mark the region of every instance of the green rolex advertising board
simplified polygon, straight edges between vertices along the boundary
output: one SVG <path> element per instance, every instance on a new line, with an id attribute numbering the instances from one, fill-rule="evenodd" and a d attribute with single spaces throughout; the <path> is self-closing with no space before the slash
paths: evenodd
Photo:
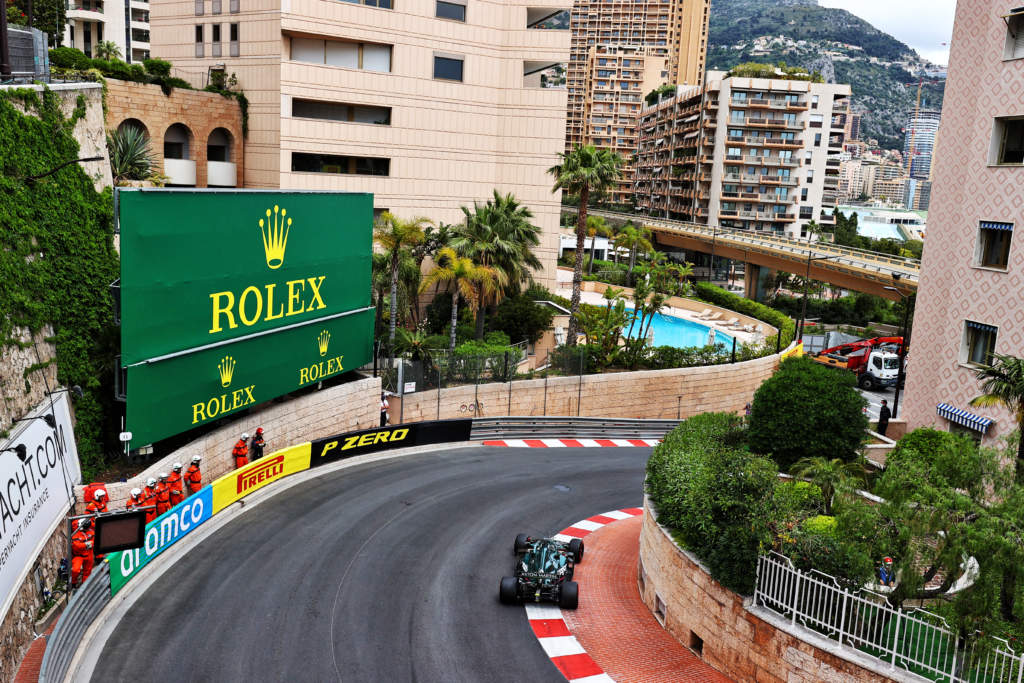
<path id="1" fill-rule="evenodd" d="M 374 312 L 370 305 L 372 242 L 372 194 L 258 191 L 120 190 L 117 197 L 121 244 L 121 315 L 122 365 L 127 371 L 127 428 L 134 444 L 144 444 L 177 434 L 364 365 L 372 358 Z"/>
<path id="2" fill-rule="evenodd" d="M 122 363 L 126 366 L 169 353 L 199 347 L 369 306 L 372 247 L 372 195 L 310 192 L 122 190 L 117 193 L 122 258 L 121 277 Z"/>

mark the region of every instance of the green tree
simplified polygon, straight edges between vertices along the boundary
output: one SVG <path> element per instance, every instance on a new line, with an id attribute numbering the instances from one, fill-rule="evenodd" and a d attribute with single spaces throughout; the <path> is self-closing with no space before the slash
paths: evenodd
<path id="1" fill-rule="evenodd" d="M 93 48 L 93 54 L 96 59 L 107 60 L 121 59 L 122 56 L 120 48 L 113 41 L 105 40 L 97 43 Z"/>
<path id="2" fill-rule="evenodd" d="M 790 469 L 790 473 L 796 478 L 806 480 L 818 487 L 821 492 L 823 501 L 823 511 L 825 515 L 832 515 L 835 498 L 837 494 L 853 488 L 855 484 L 864 484 L 865 474 L 863 463 L 859 461 L 848 462 L 838 458 L 829 459 L 819 456 L 799 459 Z"/>
<path id="3" fill-rule="evenodd" d="M 652 245 L 650 239 L 651 234 L 649 229 L 645 227 L 638 227 L 631 224 L 626 224 L 616 237 L 614 244 L 616 248 L 624 248 L 628 249 L 630 255 L 627 276 L 627 282 L 632 284 L 633 280 L 633 271 L 635 266 L 637 253 L 642 252 L 646 253 L 652 249 Z"/>
<path id="4" fill-rule="evenodd" d="M 408 220 L 399 218 L 388 211 L 378 217 L 374 229 L 374 242 L 387 252 L 390 264 L 390 301 L 389 348 L 394 348 L 398 311 L 397 307 L 398 301 L 399 267 L 403 249 L 421 243 L 424 238 L 423 227 L 431 223 L 429 219 L 422 217 L 416 217 Z"/>
<path id="5" fill-rule="evenodd" d="M 586 305 L 582 306 L 580 312 L 580 328 L 585 336 L 585 341 L 588 346 L 599 350 L 597 362 L 600 367 L 607 367 L 616 359 L 623 330 L 633 317 L 632 312 L 626 310 L 626 303 L 622 295 L 622 290 L 609 286 L 602 295 L 605 301 L 605 307 Z"/>
<path id="6" fill-rule="evenodd" d="M 577 147 L 569 153 L 559 153 L 560 163 L 552 167 L 547 172 L 556 178 L 552 192 L 562 190 L 579 198 L 576 226 L 576 244 L 568 337 L 568 344 L 573 347 L 576 343 L 582 274 L 582 270 L 587 221 L 587 207 L 593 193 L 599 198 L 615 185 L 622 173 L 621 168 L 624 162 L 622 156 L 608 150 L 599 150 L 591 145 Z"/>
<path id="7" fill-rule="evenodd" d="M 851 373 L 830 369 L 806 357 L 784 359 L 778 371 L 758 388 L 753 398 L 748 433 L 750 447 L 754 452 L 772 456 L 782 469 L 787 469 L 803 457 L 839 458 L 848 462 L 857 458 L 868 422 L 863 410 L 867 402 L 856 390 L 856 377 Z"/>
<path id="8" fill-rule="evenodd" d="M 663 309 L 667 298 L 664 293 L 658 291 L 644 278 L 635 283 L 633 294 L 633 309 L 626 336 L 623 354 L 630 368 L 634 369 L 638 368 L 645 351 L 650 345 L 648 339 L 651 327 L 657 313 Z"/>
<path id="9" fill-rule="evenodd" d="M 588 265 L 588 275 L 592 274 L 595 257 L 596 239 L 599 236 L 607 237 L 611 234 L 611 230 L 603 217 L 597 216 L 588 216 L 587 221 L 587 234 L 591 239 L 590 257 Z"/>
<path id="10" fill-rule="evenodd" d="M 451 316 L 449 353 L 453 355 L 456 344 L 456 330 L 458 322 L 458 302 L 460 295 L 471 306 L 475 306 L 478 292 L 490 293 L 497 286 L 494 272 L 490 267 L 475 265 L 471 259 L 460 256 L 449 246 L 438 251 L 435 268 L 423 279 L 420 289 L 421 293 L 435 283 L 446 283 L 451 291 L 452 312 Z"/>
<path id="11" fill-rule="evenodd" d="M 1016 481 L 1024 486 L 1024 376 L 1024 360 L 1009 355 L 993 354 L 991 364 L 980 366 L 976 371 L 976 376 L 980 383 L 984 393 L 971 401 L 970 405 L 977 407 L 987 407 L 995 405 L 1004 405 L 1013 415 L 1018 427 L 1018 438 L 1016 464 Z"/>
<path id="12" fill-rule="evenodd" d="M 555 312 L 551 307 L 538 303 L 524 294 L 504 298 L 498 306 L 495 313 L 491 318 L 489 324 L 493 329 L 503 331 L 514 344 L 524 340 L 531 344 L 536 343 L 551 325 Z"/>

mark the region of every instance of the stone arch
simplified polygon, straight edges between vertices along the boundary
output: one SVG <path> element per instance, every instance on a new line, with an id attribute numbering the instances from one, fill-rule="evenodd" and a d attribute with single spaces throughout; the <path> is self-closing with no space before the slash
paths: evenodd
<path id="1" fill-rule="evenodd" d="M 194 141 L 194 136 L 190 128 L 184 124 L 180 123 L 173 123 L 166 131 L 164 135 L 163 150 L 165 159 L 181 159 L 186 160 L 195 158 Z"/>
<path id="2" fill-rule="evenodd" d="M 234 135 L 227 129 L 223 127 L 217 127 L 211 131 L 207 139 L 207 160 L 217 162 L 234 162 Z"/>
<path id="3" fill-rule="evenodd" d="M 148 140 L 151 136 L 149 130 L 145 123 L 139 119 L 135 118 L 126 118 L 118 125 L 117 130 L 120 132 L 130 128 L 140 130 Z"/>

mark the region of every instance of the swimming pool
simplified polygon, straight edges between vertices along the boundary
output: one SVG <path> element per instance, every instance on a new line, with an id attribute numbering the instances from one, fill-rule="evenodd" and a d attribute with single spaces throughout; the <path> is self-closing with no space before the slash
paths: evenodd
<path id="1" fill-rule="evenodd" d="M 709 327 L 691 320 L 659 313 L 657 313 L 651 326 L 651 331 L 654 335 L 653 346 L 671 346 L 680 348 L 691 347 L 702 347 L 707 345 L 710 331 Z M 727 350 L 731 350 L 733 338 L 720 329 L 714 329 L 715 334 L 714 343 L 725 345 Z M 639 320 L 630 336 L 634 337 L 638 334 Z"/>

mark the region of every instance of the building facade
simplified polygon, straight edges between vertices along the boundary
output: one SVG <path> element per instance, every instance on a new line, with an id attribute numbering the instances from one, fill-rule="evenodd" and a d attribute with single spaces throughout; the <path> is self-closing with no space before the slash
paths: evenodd
<path id="1" fill-rule="evenodd" d="M 372 0 L 326 3 L 315 0 L 228 0 L 168 0 L 153 7 L 154 53 L 173 61 L 176 68 L 200 86 L 214 67 L 235 74 L 249 101 L 244 177 L 248 187 L 370 192 L 377 208 L 404 217 L 425 216 L 435 221 L 454 222 L 464 219 L 460 207 L 488 199 L 494 189 L 513 194 L 532 211 L 544 234 L 537 254 L 546 267 L 540 280 L 553 282 L 561 195 L 551 192 L 552 179 L 546 172 L 564 146 L 566 90 L 555 86 L 557 65 L 568 61 L 569 31 L 542 20 L 568 8 L 564 0 L 539 0 L 530 7 L 514 2 L 484 3 L 473 0 Z"/>
<path id="2" fill-rule="evenodd" d="M 67 19 L 63 44 L 81 50 L 90 57 L 94 57 L 93 50 L 96 44 L 103 41 L 113 42 L 119 49 L 124 60 L 130 63 L 140 63 L 150 56 L 150 12 L 148 0 L 69 0 L 66 12 Z"/>
<path id="3" fill-rule="evenodd" d="M 922 110 L 914 114 L 912 113 L 908 120 L 904 147 L 903 151 L 904 159 L 909 159 L 909 177 L 925 180 L 930 179 L 934 148 L 940 121 L 941 113 L 937 111 Z"/>
<path id="4" fill-rule="evenodd" d="M 1016 235 L 1024 228 L 1020 191 L 1024 183 L 1024 103 L 1019 94 L 1019 84 L 1024 78 L 1024 55 L 1006 56 L 1021 28 L 1014 19 L 1004 20 L 1012 5 L 995 0 L 961 0 L 957 4 L 940 135 L 933 171 L 934 187 L 908 363 L 905 415 L 909 428 L 927 426 L 951 430 L 965 430 L 988 443 L 1016 428 L 1014 416 L 1003 407 L 973 408 L 969 402 L 982 392 L 975 373 L 978 364 L 988 362 L 991 353 L 1024 356 L 1024 298 L 1024 245 Z"/>
<path id="5" fill-rule="evenodd" d="M 607 201 L 624 205 L 631 199 L 637 136 L 637 125 L 646 93 L 663 84 L 701 85 L 704 75 L 710 0 L 668 0 L 658 3 L 635 0 L 580 0 L 573 5 L 571 20 L 571 47 L 567 78 L 568 102 L 564 149 L 570 150 L 581 144 L 592 144 L 599 148 L 614 150 L 624 157 L 623 178 Z"/>
<path id="6" fill-rule="evenodd" d="M 806 237 L 806 226 L 813 221 L 822 226 L 833 225 L 839 186 L 839 156 L 843 147 L 850 86 L 796 80 L 732 78 L 714 72 L 703 89 L 689 88 L 642 111 L 635 191 L 638 209 L 655 216 L 742 229 L 777 232 Z"/>

